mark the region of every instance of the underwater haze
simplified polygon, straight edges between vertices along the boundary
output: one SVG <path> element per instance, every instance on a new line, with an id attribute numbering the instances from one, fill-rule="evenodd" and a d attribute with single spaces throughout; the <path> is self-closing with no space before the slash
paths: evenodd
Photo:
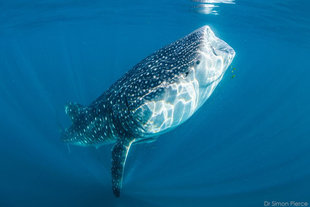
<path id="1" fill-rule="evenodd" d="M 0 207 L 83 206 L 99 207 L 122 206 L 179 206 L 250 207 L 271 206 L 277 202 L 283 206 L 295 206 L 291 201 L 300 202 L 305 206 L 310 205 L 310 35 L 310 0 L 136 0 L 132 1 L 76 0 L 0 0 L 0 138 Z M 115 198 L 111 189 L 111 144 L 97 148 L 91 147 L 68 146 L 61 141 L 60 136 L 62 129 L 69 126 L 71 121 L 65 113 L 64 106 L 71 101 L 87 105 L 97 98 L 113 83 L 142 59 L 155 51 L 205 25 L 209 25 L 217 36 L 227 42 L 235 51 L 236 55 L 220 83 L 206 103 L 186 122 L 172 131 L 160 136 L 155 143 L 133 145 L 127 159 L 121 197 Z"/>

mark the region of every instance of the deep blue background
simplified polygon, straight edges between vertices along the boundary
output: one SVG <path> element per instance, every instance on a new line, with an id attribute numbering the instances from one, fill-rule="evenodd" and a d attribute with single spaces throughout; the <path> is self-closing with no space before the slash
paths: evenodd
<path id="1" fill-rule="evenodd" d="M 264 206 L 264 201 L 301 201 L 310 202 L 310 79 L 310 25 L 309 0 L 250 0 L 222 1 L 230 4 L 218 3 L 211 14 L 207 14 L 212 5 L 197 1 L 183 0 L 174 1 L 152 0 L 119 1 L 55 0 L 34 1 L 0 0 L 0 206 L 177 206 L 224 206 L 249 207 Z M 160 137 L 156 143 L 132 146 L 127 162 L 122 194 L 120 200 L 112 196 L 110 170 L 111 146 L 105 146 L 98 149 L 70 146 L 70 149 L 60 141 L 60 128 L 71 124 L 64 113 L 64 105 L 71 100 L 87 105 L 98 96 L 123 74 L 143 58 L 159 48 L 176 40 L 205 24 L 209 24 L 216 34 L 231 45 L 237 53 L 232 65 L 235 69 L 236 78 L 232 78 L 232 71 L 228 70 L 222 81 L 206 104 L 188 121 L 180 127 Z"/>

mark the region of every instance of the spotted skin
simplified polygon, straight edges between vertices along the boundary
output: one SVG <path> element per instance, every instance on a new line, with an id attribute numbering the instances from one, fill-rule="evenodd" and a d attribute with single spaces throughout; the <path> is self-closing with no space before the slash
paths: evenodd
<path id="1" fill-rule="evenodd" d="M 72 125 L 62 135 L 63 140 L 67 143 L 83 146 L 98 146 L 113 143 L 112 158 L 112 186 L 114 195 L 119 198 L 122 184 L 125 163 L 131 145 L 135 143 L 145 143 L 154 141 L 157 136 L 174 128 L 188 119 L 209 97 L 222 78 L 227 68 L 234 58 L 235 52 L 228 44 L 217 38 L 208 26 L 204 26 L 181 39 L 157 51 L 140 62 L 129 71 L 98 98 L 88 106 L 83 106 L 76 103 L 69 103 L 64 109 L 72 121 Z"/>

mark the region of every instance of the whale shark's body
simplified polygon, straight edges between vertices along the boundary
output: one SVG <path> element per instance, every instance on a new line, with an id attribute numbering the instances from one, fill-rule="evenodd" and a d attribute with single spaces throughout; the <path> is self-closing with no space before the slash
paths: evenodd
<path id="1" fill-rule="evenodd" d="M 112 186 L 115 196 L 119 197 L 127 154 L 133 143 L 145 143 L 154 141 L 155 137 L 172 129 L 184 122 L 208 99 L 222 78 L 227 68 L 233 60 L 235 53 L 233 49 L 226 43 L 215 36 L 210 27 L 204 26 L 181 39 L 161 49 L 144 59 L 130 70 L 98 98 L 88 106 L 84 106 L 74 103 L 69 103 L 65 109 L 72 121 L 72 126 L 63 132 L 63 140 L 68 143 L 84 146 L 98 146 L 114 142 L 112 153 Z"/>

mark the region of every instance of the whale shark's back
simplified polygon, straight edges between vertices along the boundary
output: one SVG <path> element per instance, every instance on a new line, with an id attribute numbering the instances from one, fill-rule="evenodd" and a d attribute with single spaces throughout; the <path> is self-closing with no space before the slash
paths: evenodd
<path id="1" fill-rule="evenodd" d="M 143 112 L 138 108 L 147 102 L 162 100 L 165 95 L 167 87 L 173 84 L 178 83 L 180 79 L 184 79 L 189 73 L 192 68 L 197 66 L 207 53 L 213 53 L 212 55 L 217 56 L 215 49 L 217 48 L 231 54 L 227 61 L 229 65 L 234 55 L 234 51 L 223 41 L 217 38 L 207 25 L 198 29 L 181 39 L 176 41 L 169 45 L 155 52 L 144 59 L 136 65 L 114 84 L 100 97 L 93 103 L 96 105 L 104 100 L 111 104 L 111 110 L 113 114 L 121 119 L 120 123 L 125 130 L 132 136 L 141 136 L 144 130 L 143 126 L 152 115 L 145 111 Z M 228 65 L 222 57 L 223 64 Z M 200 52 L 206 49 L 209 51 Z"/>
<path id="2" fill-rule="evenodd" d="M 100 107 L 100 103 L 105 101 L 110 103 L 113 111 L 114 115 L 119 117 L 123 120 L 122 123 L 127 130 L 137 126 L 137 117 L 132 117 L 134 116 L 133 112 L 146 101 L 155 99 L 160 97 L 163 93 L 165 86 L 177 81 L 182 76 L 186 75 L 190 67 L 196 64 L 199 48 L 204 43 L 206 35 L 205 34 L 209 27 L 202 27 L 181 39 L 155 52 L 147 57 L 137 64 L 107 90 L 104 94 L 94 101 L 92 105 Z"/>
<path id="3" fill-rule="evenodd" d="M 134 108 L 140 98 L 143 97 L 155 88 L 164 83 L 173 81 L 177 79 L 179 75 L 186 72 L 190 66 L 194 64 L 195 58 L 197 57 L 199 48 L 203 43 L 205 38 L 204 31 L 210 28 L 206 26 L 196 30 L 183 38 L 169 45 L 164 47 L 150 55 L 141 61 L 130 70 L 109 88 L 103 95 L 104 96 L 98 98 L 95 102 L 99 101 L 103 97 L 107 98 L 115 95 L 116 94 L 122 93 L 127 96 L 127 100 L 130 102 L 129 106 Z"/>

